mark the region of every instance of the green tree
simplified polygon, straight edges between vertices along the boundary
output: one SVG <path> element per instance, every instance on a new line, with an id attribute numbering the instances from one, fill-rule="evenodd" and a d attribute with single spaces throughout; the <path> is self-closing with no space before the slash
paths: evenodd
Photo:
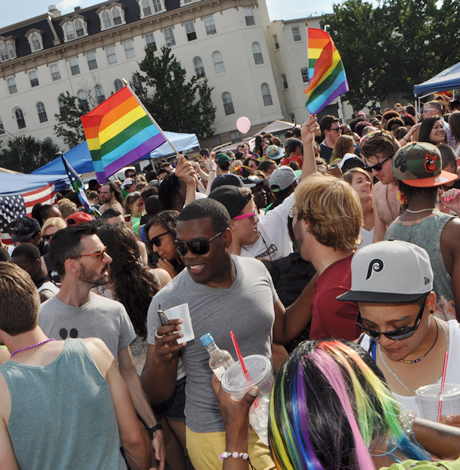
<path id="1" fill-rule="evenodd" d="M 86 100 L 82 100 L 77 97 L 72 95 L 68 91 L 64 94 L 61 94 L 59 98 L 61 113 L 55 114 L 55 118 L 58 124 L 54 125 L 54 131 L 58 137 L 62 137 L 65 143 L 72 146 L 75 146 L 84 141 L 85 137 L 80 117 L 90 112 L 90 103 Z"/>
<path id="2" fill-rule="evenodd" d="M 215 108 L 212 103 L 211 94 L 213 88 L 209 87 L 207 79 L 195 76 L 186 82 L 186 71 L 172 53 L 170 48 L 162 47 L 160 56 L 156 57 L 152 48 L 146 47 L 146 56 L 139 65 L 140 69 L 145 75 L 139 74 L 140 80 L 154 91 L 150 95 L 145 88 L 139 92 L 139 96 L 148 110 L 163 130 L 178 132 L 195 133 L 199 139 L 211 138 L 215 131 L 213 124 L 215 117 Z"/>
<path id="3" fill-rule="evenodd" d="M 8 147 L 0 152 L 0 165 L 8 169 L 28 174 L 56 158 L 56 154 L 60 151 L 59 147 L 50 140 L 46 140 L 42 142 L 31 136 L 26 136 L 22 135 L 8 140 Z"/>
<path id="4" fill-rule="evenodd" d="M 322 24 L 330 24 L 329 31 L 343 60 L 350 90 L 345 96 L 355 109 L 359 109 L 369 102 L 375 103 L 383 100 L 391 93 L 401 94 L 408 99 L 412 99 L 414 85 L 424 82 L 446 68 L 460 61 L 460 51 L 458 44 L 460 33 L 460 15 L 456 14 L 460 6 L 460 0 L 444 0 L 442 4 L 435 0 L 383 0 L 375 10 L 370 3 L 361 0 L 348 0 L 341 4 L 334 5 L 334 14 L 323 19 Z"/>

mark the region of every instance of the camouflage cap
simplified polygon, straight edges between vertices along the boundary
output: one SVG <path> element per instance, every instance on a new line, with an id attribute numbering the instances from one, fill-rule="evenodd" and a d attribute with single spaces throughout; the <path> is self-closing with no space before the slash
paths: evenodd
<path id="1" fill-rule="evenodd" d="M 457 179 L 457 175 L 442 170 L 442 159 L 440 151 L 435 145 L 425 142 L 412 142 L 399 149 L 393 158 L 392 169 L 395 179 L 402 181 L 409 186 L 420 187 L 431 187 L 438 186 L 449 183 Z"/>

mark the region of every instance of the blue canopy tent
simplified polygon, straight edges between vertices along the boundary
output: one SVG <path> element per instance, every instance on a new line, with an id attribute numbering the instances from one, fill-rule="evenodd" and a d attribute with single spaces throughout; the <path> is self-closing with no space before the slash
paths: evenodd
<path id="1" fill-rule="evenodd" d="M 421 94 L 422 95 L 426 95 L 442 91 L 446 91 L 455 89 L 460 88 L 460 62 L 445 70 L 429 80 L 421 84 L 414 86 L 414 94 L 420 98 L 422 98 Z"/>
<path id="2" fill-rule="evenodd" d="M 65 157 L 69 163 L 75 170 L 78 174 L 88 173 L 94 171 L 93 164 L 86 140 L 76 147 L 64 154 Z M 182 133 L 164 132 L 167 137 L 179 152 L 183 152 L 199 146 L 199 142 L 195 134 L 186 134 Z M 62 175 L 66 175 L 65 169 L 61 158 L 59 157 L 54 160 L 34 171 L 33 174 Z M 162 145 L 140 160 L 154 159 L 175 153 L 167 142 Z"/>
<path id="3" fill-rule="evenodd" d="M 22 194 L 29 191 L 33 191 L 40 188 L 49 183 L 54 182 L 56 191 L 66 188 L 69 184 L 67 175 L 55 176 L 57 175 L 40 175 L 16 174 L 0 173 L 0 195 L 2 196 L 16 194 Z"/>

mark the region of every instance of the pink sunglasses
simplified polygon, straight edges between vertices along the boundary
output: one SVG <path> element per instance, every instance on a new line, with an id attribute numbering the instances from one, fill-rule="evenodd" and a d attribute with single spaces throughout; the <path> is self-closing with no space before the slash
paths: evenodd
<path id="1" fill-rule="evenodd" d="M 245 214 L 234 217 L 232 220 L 240 220 L 252 217 L 256 217 L 257 219 L 257 215 L 256 212 L 252 212 L 252 213 Z"/>

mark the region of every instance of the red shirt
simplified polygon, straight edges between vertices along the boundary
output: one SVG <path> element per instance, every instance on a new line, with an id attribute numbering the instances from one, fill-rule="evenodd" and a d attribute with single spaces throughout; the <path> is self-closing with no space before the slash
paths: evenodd
<path id="1" fill-rule="evenodd" d="M 337 261 L 328 267 L 317 279 L 313 293 L 312 302 L 312 318 L 310 334 L 310 340 L 332 338 L 354 340 L 358 338 L 361 333 L 361 329 L 357 326 L 356 321 L 359 309 L 357 303 L 340 301 L 335 298 L 351 289 L 351 263 L 353 255 L 347 257 Z"/>
<path id="2" fill-rule="evenodd" d="M 290 162 L 293 161 L 297 162 L 299 166 L 300 170 L 302 168 L 303 160 L 301 156 L 291 156 L 293 157 L 285 158 L 281 161 L 281 165 L 289 165 Z"/>

